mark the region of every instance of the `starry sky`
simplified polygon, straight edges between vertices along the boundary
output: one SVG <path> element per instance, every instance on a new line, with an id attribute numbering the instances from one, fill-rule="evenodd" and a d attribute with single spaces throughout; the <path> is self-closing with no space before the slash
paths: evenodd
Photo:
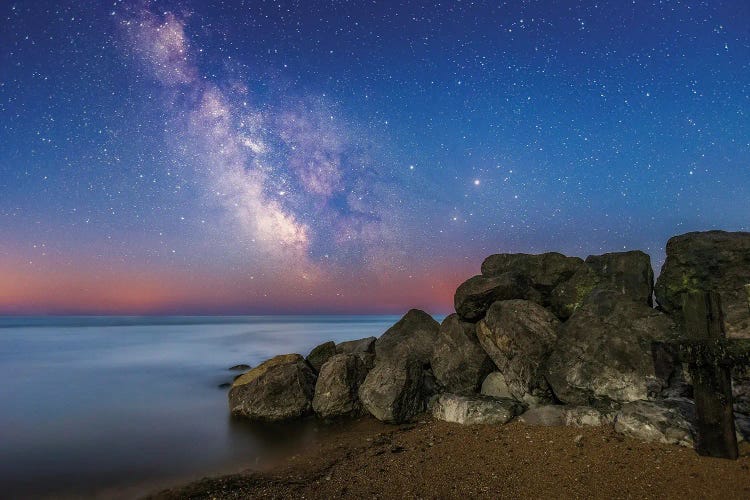
<path id="1" fill-rule="evenodd" d="M 556 251 L 578 256 L 631 249 L 649 252 L 658 275 L 668 237 L 697 229 L 749 230 L 750 224 L 750 4 L 746 1 L 511 1 L 507 2 L 273 1 L 2 1 L 0 7 L 0 314 L 160 314 L 399 313 L 416 306 L 433 313 L 450 313 L 455 286 L 478 271 L 482 259 L 491 253 Z"/>

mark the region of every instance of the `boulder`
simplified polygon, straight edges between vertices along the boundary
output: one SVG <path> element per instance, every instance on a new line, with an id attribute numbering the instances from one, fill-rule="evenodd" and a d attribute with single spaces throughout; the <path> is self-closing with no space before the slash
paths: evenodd
<path id="1" fill-rule="evenodd" d="M 432 407 L 433 416 L 437 419 L 466 425 L 483 424 L 504 424 L 510 421 L 517 415 L 523 412 L 524 406 L 515 400 L 509 399 L 500 399 L 478 395 L 473 396 L 450 394 L 441 394 Z"/>
<path id="2" fill-rule="evenodd" d="M 564 407 L 557 405 L 542 405 L 528 410 L 519 417 L 519 420 L 529 425 L 542 426 L 561 426 L 565 425 L 565 418 Z"/>
<path id="3" fill-rule="evenodd" d="M 483 318 L 491 304 L 499 300 L 520 299 L 527 299 L 541 301 L 541 295 L 531 287 L 531 283 L 528 277 L 522 274 L 514 272 L 508 272 L 503 274 L 492 276 L 476 275 L 459 286 L 454 295 L 454 304 L 456 312 L 463 321 L 476 322 Z"/>
<path id="4" fill-rule="evenodd" d="M 440 325 L 428 314 L 420 310 L 412 309 L 405 314 L 399 321 L 385 332 L 375 343 L 376 363 L 387 362 L 395 362 L 409 358 L 413 358 L 425 365 L 429 364 L 432 357 L 433 349 L 439 333 Z"/>
<path id="5" fill-rule="evenodd" d="M 369 372 L 359 389 L 359 398 L 366 410 L 376 418 L 382 421 L 392 423 L 400 423 L 408 421 L 425 410 L 427 400 L 430 395 L 425 388 L 425 375 L 422 362 L 412 357 L 382 362 L 377 360 L 375 367 Z"/>
<path id="6" fill-rule="evenodd" d="M 479 342 L 502 374 L 505 382 L 513 398 L 533 406 L 545 402 L 550 402 L 554 399 L 544 376 L 544 365 L 556 341 L 560 322 L 552 313 L 534 302 L 523 300 L 509 300 L 494 303 L 489 309 L 485 318 L 478 323 L 477 334 Z"/>
<path id="7" fill-rule="evenodd" d="M 577 257 L 570 257 L 554 252 L 539 254 L 497 254 L 487 257 L 483 262 L 481 268 L 482 276 L 496 276 L 511 272 L 518 273 L 528 277 L 532 286 L 539 291 L 544 302 L 544 297 L 548 297 L 549 292 L 559 284 L 569 279 L 577 270 L 583 266 L 583 261 Z"/>
<path id="8" fill-rule="evenodd" d="M 597 409 L 585 406 L 564 406 L 564 417 L 565 425 L 577 427 L 610 425 L 613 421 L 613 417 L 611 414 L 602 412 Z"/>
<path id="9" fill-rule="evenodd" d="M 694 423 L 695 417 L 695 411 L 693 402 L 687 399 L 670 399 L 655 401 L 635 401 L 625 404 L 616 415 L 614 425 L 614 431 L 640 440 L 672 444 L 690 447 L 694 446 L 695 430 Z"/>
<path id="10" fill-rule="evenodd" d="M 628 251 L 589 256 L 585 262 L 599 278 L 598 287 L 613 290 L 629 297 L 638 302 L 653 306 L 652 300 L 654 283 L 654 276 L 649 255 L 641 251 Z"/>
<path id="11" fill-rule="evenodd" d="M 374 348 L 377 337 L 369 337 L 363 339 L 348 341 L 340 343 L 336 346 L 336 353 L 339 354 L 368 353 L 374 353 Z"/>
<path id="12" fill-rule="evenodd" d="M 750 338 L 750 310 L 747 286 L 750 282 L 750 233 L 739 232 L 709 231 L 689 233 L 671 238 L 666 245 L 666 259 L 655 287 L 656 298 L 660 307 L 679 322 L 681 314 L 682 297 L 688 292 L 702 290 L 720 292 L 727 336 L 739 338 Z"/>
<path id="13" fill-rule="evenodd" d="M 336 354 L 336 344 L 332 341 L 328 341 L 313 348 L 306 359 L 310 366 L 314 369 L 316 373 L 320 371 L 321 367 L 334 355 Z"/>
<path id="14" fill-rule="evenodd" d="M 668 385 L 674 364 L 654 362 L 654 343 L 668 341 L 674 338 L 674 324 L 667 316 L 643 303 L 638 303 L 617 292 L 606 290 L 597 290 L 592 293 L 570 319 L 562 325 L 554 347 L 546 363 L 546 378 L 558 399 L 569 404 L 606 407 L 612 402 L 625 402 L 645 399 L 657 395 Z"/>
<path id="15" fill-rule="evenodd" d="M 322 367 L 318 377 L 312 402 L 313 409 L 317 415 L 323 418 L 332 418 L 346 416 L 358 416 L 364 412 L 358 394 L 359 388 L 374 364 L 374 355 L 369 353 L 357 353 L 353 354 L 337 354 L 330 358 Z"/>
<path id="16" fill-rule="evenodd" d="M 582 306 L 585 300 L 592 291 L 596 288 L 600 281 L 600 277 L 596 273 L 591 267 L 584 265 L 568 280 L 559 284 L 556 288 L 552 290 L 550 300 L 550 309 L 561 320 L 567 320 L 578 308 Z"/>
<path id="17" fill-rule="evenodd" d="M 298 353 L 277 356 L 261 364 L 240 376 L 234 381 L 228 395 L 230 410 L 233 415 L 245 417 L 254 420 L 271 422 L 287 420 L 302 417 L 310 413 L 312 409 L 312 401 L 316 377 L 312 369 Z"/>
<path id="18" fill-rule="evenodd" d="M 502 373 L 496 371 L 489 374 L 485 379 L 482 384 L 480 393 L 483 395 L 499 398 L 511 398 L 513 397 Z"/>
<path id="19" fill-rule="evenodd" d="M 439 388 L 447 392 L 460 393 L 477 392 L 483 380 L 495 367 L 488 355 L 482 348 L 476 336 L 476 324 L 461 321 L 457 314 L 450 314 L 441 324 L 440 329 L 431 360 L 431 366 Z"/>

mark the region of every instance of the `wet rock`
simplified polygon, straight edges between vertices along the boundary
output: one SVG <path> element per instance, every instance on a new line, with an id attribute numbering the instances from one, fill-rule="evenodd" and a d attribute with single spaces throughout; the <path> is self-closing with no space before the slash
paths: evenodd
<path id="1" fill-rule="evenodd" d="M 336 346 L 333 341 L 329 341 L 314 347 L 306 359 L 316 373 L 320 371 L 321 367 L 334 355 L 336 354 Z"/>
<path id="2" fill-rule="evenodd" d="M 333 356 L 322 366 L 316 383 L 312 406 L 316 414 L 323 418 L 332 418 L 346 416 L 357 416 L 363 414 L 364 410 L 358 396 L 359 388 L 374 365 L 374 355 L 369 353 L 358 353 L 354 354 L 338 354 Z"/>
<path id="3" fill-rule="evenodd" d="M 476 324 L 461 321 L 457 314 L 450 314 L 441 324 L 439 334 L 434 349 L 431 361 L 432 369 L 439 388 L 443 391 L 457 393 L 477 392 L 483 380 L 495 367 L 490 358 L 480 345 L 476 335 Z"/>
<path id="4" fill-rule="evenodd" d="M 413 309 L 408 312 L 394 325 L 385 332 L 375 343 L 376 363 L 396 363 L 407 358 L 413 358 L 425 365 L 429 364 L 433 353 L 433 349 L 439 333 L 440 325 L 428 314 L 421 310 Z"/>
<path id="5" fill-rule="evenodd" d="M 288 354 L 274 357 L 235 379 L 229 392 L 229 405 L 232 414 L 254 420 L 271 422 L 287 420 L 301 417 L 310 413 L 312 409 L 312 400 L 316 377 L 315 373 L 299 354 Z"/>
<path id="6" fill-rule="evenodd" d="M 523 412 L 524 406 L 515 400 L 509 399 L 501 399 L 478 395 L 473 396 L 450 394 L 441 394 L 433 406 L 433 416 L 437 419 L 466 425 L 481 424 L 504 424 L 510 421 L 517 415 Z"/>
<path id="7" fill-rule="evenodd" d="M 477 275 L 471 278 L 459 286 L 454 295 L 454 304 L 456 312 L 463 321 L 476 322 L 483 318 L 490 306 L 495 302 L 500 300 L 521 299 L 527 299 L 541 301 L 541 295 L 531 287 L 531 282 L 527 276 L 514 272 L 509 272 L 494 276 Z"/>
<path id="8" fill-rule="evenodd" d="M 417 359 L 409 357 L 405 359 L 399 358 L 388 361 L 381 361 L 376 359 L 376 365 L 367 375 L 359 390 L 359 398 L 366 410 L 376 418 L 382 421 L 392 423 L 400 423 L 408 421 L 425 410 L 427 401 L 430 395 L 425 389 L 423 364 Z"/>
<path id="9" fill-rule="evenodd" d="M 339 354 L 368 353 L 374 353 L 376 337 L 369 337 L 363 339 L 348 341 L 340 343 L 336 346 L 336 353 Z"/>
<path id="10" fill-rule="evenodd" d="M 226 389 L 231 387 L 232 385 L 232 384 L 228 382 L 217 385 L 219 386 L 217 387 L 221 389 Z"/>
<path id="11" fill-rule="evenodd" d="M 671 238 L 666 245 L 666 259 L 655 287 L 656 298 L 660 307 L 678 321 L 680 320 L 682 299 L 685 294 L 694 291 L 715 291 L 720 292 L 727 336 L 739 338 L 750 338 L 750 310 L 747 286 L 750 282 L 750 233 L 740 232 L 709 231 L 689 233 Z"/>
<path id="12" fill-rule="evenodd" d="M 689 447 L 694 446 L 695 430 L 694 422 L 695 418 L 695 410 L 692 401 L 685 399 L 671 399 L 656 401 L 636 401 L 625 404 L 615 417 L 614 428 L 616 432 L 644 441 L 648 441 L 679 445 Z"/>
<path id="13" fill-rule="evenodd" d="M 552 313 L 534 302 L 522 300 L 497 301 L 490 307 L 485 318 L 478 323 L 477 336 L 481 345 L 501 372 L 508 389 L 513 397 L 530 405 L 535 405 L 553 401 L 553 396 L 544 375 L 544 365 L 556 341 L 560 322 Z"/>
<path id="14" fill-rule="evenodd" d="M 667 386 L 672 374 L 657 371 L 652 350 L 656 341 L 668 341 L 674 337 L 674 324 L 666 315 L 644 304 L 638 303 L 619 293 L 607 290 L 599 290 L 592 293 L 581 308 L 562 326 L 555 345 L 546 363 L 546 378 L 558 399 L 564 403 L 598 407 L 609 403 L 634 401 L 656 396 Z"/>

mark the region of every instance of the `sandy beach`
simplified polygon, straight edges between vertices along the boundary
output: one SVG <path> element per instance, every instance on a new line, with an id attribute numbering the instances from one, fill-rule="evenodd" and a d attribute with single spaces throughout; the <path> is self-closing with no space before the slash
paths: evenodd
<path id="1" fill-rule="evenodd" d="M 741 443 L 741 459 L 734 461 L 700 457 L 690 448 L 636 441 L 614 433 L 609 427 L 538 427 L 516 422 L 503 426 L 464 426 L 428 419 L 401 426 L 386 425 L 371 418 L 361 418 L 345 427 L 338 433 L 276 463 L 262 471 L 208 478 L 181 487 L 152 494 L 151 499 L 320 498 L 685 498 L 750 498 L 750 445 Z"/>

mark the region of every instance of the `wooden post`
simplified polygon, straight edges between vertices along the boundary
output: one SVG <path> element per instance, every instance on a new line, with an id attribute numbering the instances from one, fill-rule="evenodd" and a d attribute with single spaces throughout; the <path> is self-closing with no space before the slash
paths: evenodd
<path id="1" fill-rule="evenodd" d="M 716 352 L 715 359 L 706 359 L 702 356 L 697 356 L 688 364 L 692 378 L 697 417 L 697 435 L 696 450 L 701 455 L 723 458 L 738 459 L 738 452 L 732 403 L 731 382 L 731 367 L 718 358 L 725 335 L 720 298 L 717 292 L 694 292 L 684 296 L 682 312 L 687 340 L 705 345 L 705 352 Z"/>

